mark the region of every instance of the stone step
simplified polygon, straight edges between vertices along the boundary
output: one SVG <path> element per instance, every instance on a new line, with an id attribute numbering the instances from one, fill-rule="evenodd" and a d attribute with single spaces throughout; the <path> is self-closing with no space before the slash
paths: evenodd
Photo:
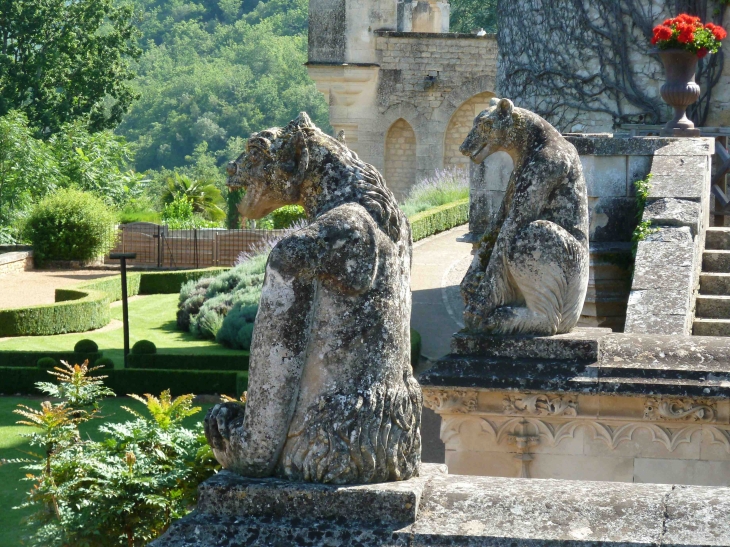
<path id="1" fill-rule="evenodd" d="M 700 277 L 700 293 L 704 295 L 730 295 L 730 273 L 702 273 Z"/>
<path id="2" fill-rule="evenodd" d="M 705 250 L 730 250 L 730 228 L 726 227 L 709 227 L 706 232 Z"/>
<path id="3" fill-rule="evenodd" d="M 730 272 L 730 250 L 710 250 L 703 253 L 703 261 L 702 272 L 708 272 L 725 273 Z"/>
<path id="4" fill-rule="evenodd" d="M 705 319 L 699 318 L 694 320 L 693 329 L 693 334 L 697 336 L 719 336 L 726 337 L 730 336 L 730 319 Z"/>
<path id="5" fill-rule="evenodd" d="M 719 319 L 730 319 L 730 296 L 718 295 L 698 295 L 696 302 L 696 315 L 698 318 Z"/>

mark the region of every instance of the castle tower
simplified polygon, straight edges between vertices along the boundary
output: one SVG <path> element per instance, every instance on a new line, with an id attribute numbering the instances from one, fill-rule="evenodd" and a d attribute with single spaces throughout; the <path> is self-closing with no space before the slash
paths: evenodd
<path id="1" fill-rule="evenodd" d="M 337 133 L 344 129 L 348 145 L 366 161 L 376 166 L 385 176 L 387 182 L 398 198 L 403 198 L 416 181 L 445 166 L 468 166 L 466 159 L 458 153 L 458 147 L 468 132 L 476 114 L 486 107 L 495 90 L 497 48 L 495 36 L 449 33 L 450 6 L 447 1 L 427 0 L 310 0 L 308 69 L 318 88 L 328 100 L 331 123 Z"/>

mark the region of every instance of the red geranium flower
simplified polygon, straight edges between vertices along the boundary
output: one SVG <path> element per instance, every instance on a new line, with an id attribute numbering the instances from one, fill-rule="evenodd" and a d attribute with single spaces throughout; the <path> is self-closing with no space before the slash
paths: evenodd
<path id="1" fill-rule="evenodd" d="M 723 27 L 716 25 L 712 23 L 705 24 L 706 29 L 710 30 L 718 41 L 722 41 L 727 37 L 727 33 Z"/>
<path id="2" fill-rule="evenodd" d="M 686 44 L 691 43 L 694 39 L 694 35 L 695 29 L 694 25 L 686 23 L 680 22 L 677 26 L 677 30 L 679 31 L 678 42 Z"/>
<path id="3" fill-rule="evenodd" d="M 651 42 L 655 45 L 659 41 L 672 39 L 673 31 L 670 27 L 662 25 L 658 25 L 653 30 L 653 38 Z"/>

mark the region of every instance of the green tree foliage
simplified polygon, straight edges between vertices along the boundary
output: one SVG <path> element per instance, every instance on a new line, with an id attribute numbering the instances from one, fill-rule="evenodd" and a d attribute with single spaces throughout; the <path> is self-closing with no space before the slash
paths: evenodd
<path id="1" fill-rule="evenodd" d="M 135 0 L 144 14 L 140 27 L 144 37 L 144 52 L 138 66 L 139 77 L 135 84 L 142 97 L 132 107 L 118 130 L 139 146 L 136 163 L 138 170 L 173 168 L 199 163 L 203 155 L 212 158 L 218 167 L 242 152 L 242 139 L 263 128 L 286 123 L 302 110 L 307 110 L 318 124 L 328 128 L 328 107 L 308 75 L 304 65 L 306 61 L 308 0 L 270 0 L 259 3 L 228 0 L 196 3 L 179 0 Z"/>
<path id="2" fill-rule="evenodd" d="M 17 226 L 34 200 L 41 198 L 48 192 L 55 189 L 61 178 L 61 174 L 53 151 L 43 142 L 34 138 L 32 129 L 29 128 L 26 116 L 20 112 L 14 111 L 0 118 L 0 243 L 10 243 L 17 237 Z"/>
<path id="3" fill-rule="evenodd" d="M 177 199 L 184 197 L 190 203 L 193 213 L 199 213 L 209 220 L 220 221 L 226 218 L 226 214 L 222 207 L 225 202 L 220 191 L 212 182 L 204 180 L 194 180 L 187 176 L 174 173 L 167 178 L 167 186 L 162 198 L 164 204 L 171 204 Z"/>
<path id="4" fill-rule="evenodd" d="M 93 131 L 116 126 L 136 95 L 129 82 L 135 76 L 130 64 L 141 54 L 136 42 L 137 30 L 133 23 L 133 6 L 115 4 L 114 0 L 0 0 L 0 117 L 15 109 L 25 112 L 32 126 L 45 134 L 57 131 L 64 123 L 81 118 L 86 119 Z"/>
<path id="5" fill-rule="evenodd" d="M 451 32 L 471 33 L 478 29 L 482 28 L 489 33 L 494 33 L 497 29 L 497 20 L 496 16 L 497 8 L 497 0 L 451 0 L 451 12 L 450 27 Z"/>

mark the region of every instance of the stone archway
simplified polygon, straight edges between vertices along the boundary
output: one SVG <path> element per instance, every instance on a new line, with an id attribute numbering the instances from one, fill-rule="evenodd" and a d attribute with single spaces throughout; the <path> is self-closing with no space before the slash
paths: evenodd
<path id="1" fill-rule="evenodd" d="M 416 158 L 416 135 L 411 125 L 404 118 L 400 118 L 391 125 L 386 135 L 385 150 L 385 168 L 384 173 L 387 185 L 399 201 L 403 200 L 411 187 L 415 184 L 417 171 Z"/>
<path id="2" fill-rule="evenodd" d="M 478 114 L 489 106 L 489 102 L 491 98 L 495 97 L 495 94 L 490 92 L 483 92 L 473 96 L 460 105 L 451 117 L 447 126 L 444 139 L 444 168 L 455 167 L 462 167 L 466 169 L 469 167 L 469 159 L 462 155 L 459 151 L 459 147 L 472 127 L 474 119 Z"/>

